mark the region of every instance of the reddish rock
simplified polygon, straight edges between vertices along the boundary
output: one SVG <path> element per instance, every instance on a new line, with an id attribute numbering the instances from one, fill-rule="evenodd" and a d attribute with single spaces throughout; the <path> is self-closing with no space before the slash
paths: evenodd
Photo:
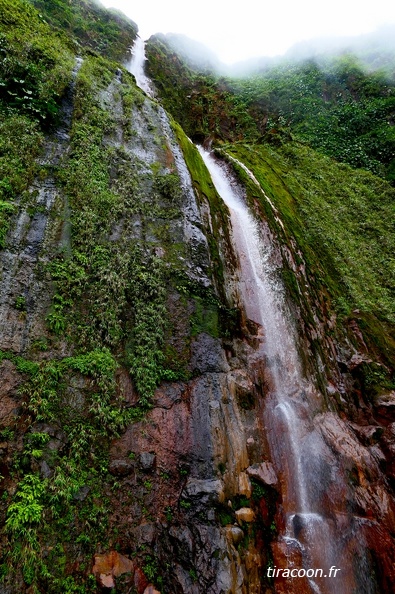
<path id="1" fill-rule="evenodd" d="M 144 594 L 145 590 L 149 585 L 149 583 L 145 575 L 141 569 L 137 567 L 134 574 L 134 585 L 137 591 L 137 594 Z"/>
<path id="2" fill-rule="evenodd" d="M 16 393 L 16 389 L 19 382 L 17 378 L 17 374 L 15 372 L 15 368 L 14 364 L 7 360 L 3 360 L 0 364 L 0 418 L 2 425 L 9 425 L 14 418 L 17 404 L 13 397 Z"/>
<path id="3" fill-rule="evenodd" d="M 273 485 L 277 484 L 278 480 L 272 464 L 268 462 L 261 462 L 263 463 L 253 465 L 248 468 L 246 472 L 252 478 L 257 480 L 266 485 Z"/>
<path id="4" fill-rule="evenodd" d="M 259 509 L 261 518 L 264 524 L 267 525 L 269 520 L 269 511 L 266 500 L 262 497 L 259 502 Z"/>
<path id="5" fill-rule="evenodd" d="M 383 430 L 381 426 L 377 425 L 365 425 L 363 426 L 352 423 L 350 425 L 358 437 L 364 444 L 368 445 L 372 445 L 380 436 Z"/>
<path id="6" fill-rule="evenodd" d="M 161 593 L 157 590 L 155 588 L 152 584 L 149 584 L 146 589 L 145 589 L 143 594 L 159 594 Z"/>
<path id="7" fill-rule="evenodd" d="M 98 580 L 99 584 L 101 587 L 110 589 L 115 588 L 115 582 L 112 574 L 99 574 Z"/>
<path id="8" fill-rule="evenodd" d="M 381 396 L 376 400 L 375 405 L 375 410 L 377 414 L 379 419 L 383 424 L 387 425 L 395 421 L 395 391 L 392 391 L 389 393 Z"/>
<path id="9" fill-rule="evenodd" d="M 134 565 L 132 561 L 115 551 L 110 551 L 109 553 L 103 554 L 95 554 L 95 562 L 92 571 L 100 585 L 105 588 L 115 588 L 115 583 L 114 578 L 126 573 L 133 573 L 134 569 Z"/>
<path id="10" fill-rule="evenodd" d="M 232 543 L 236 545 L 240 543 L 243 539 L 244 537 L 244 533 L 242 529 L 238 527 L 233 525 L 230 525 L 225 527 L 225 529 L 227 536 L 232 542 Z"/>
<path id="11" fill-rule="evenodd" d="M 283 540 L 274 542 L 272 546 L 273 560 L 273 567 L 284 569 L 298 569 L 303 567 L 303 560 L 300 547 L 294 542 L 286 542 Z M 307 592 L 311 592 L 308 581 L 306 577 L 287 578 L 280 575 L 274 578 L 275 590 L 276 594 L 306 594 Z"/>
<path id="12" fill-rule="evenodd" d="M 132 473 L 134 469 L 134 464 L 129 460 L 118 459 L 114 460 L 111 460 L 109 466 L 109 472 L 115 476 L 126 476 Z"/>
<path id="13" fill-rule="evenodd" d="M 125 369 L 121 369 L 123 370 L 118 370 L 116 379 L 119 393 L 120 395 L 125 401 L 129 406 L 133 406 L 137 404 L 138 400 L 138 395 L 134 388 L 129 372 Z"/>

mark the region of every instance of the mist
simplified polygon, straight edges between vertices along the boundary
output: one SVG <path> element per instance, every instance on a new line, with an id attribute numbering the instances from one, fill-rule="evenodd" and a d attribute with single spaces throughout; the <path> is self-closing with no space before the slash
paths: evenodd
<path id="1" fill-rule="evenodd" d="M 274 57 L 285 54 L 295 44 L 317 38 L 336 38 L 348 36 L 354 37 L 371 33 L 383 25 L 395 23 L 395 3 L 388 3 L 388 0 L 377 0 L 373 3 L 362 3 L 358 0 L 334 0 L 329 4 L 318 3 L 314 0 L 301 0 L 297 3 L 286 0 L 280 0 L 275 3 L 264 3 L 260 0 L 246 0 L 232 9 L 225 0 L 201 0 L 199 6 L 193 7 L 178 0 L 170 0 L 165 3 L 159 0 L 152 0 L 142 3 L 136 3 L 129 0 L 102 0 L 103 5 L 120 9 L 138 25 L 141 37 L 145 39 L 156 33 L 170 33 L 181 34 L 203 44 L 216 55 L 221 63 L 232 64 L 263 56 Z"/>

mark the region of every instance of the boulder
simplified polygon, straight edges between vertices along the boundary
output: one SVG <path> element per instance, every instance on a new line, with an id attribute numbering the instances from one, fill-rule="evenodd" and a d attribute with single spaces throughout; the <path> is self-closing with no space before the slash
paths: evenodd
<path id="1" fill-rule="evenodd" d="M 243 530 L 237 526 L 230 525 L 225 528 L 227 536 L 231 541 L 234 545 L 237 545 L 243 540 L 244 534 Z"/>
<path id="2" fill-rule="evenodd" d="M 112 475 L 117 476 L 126 476 L 132 473 L 134 469 L 134 465 L 131 461 L 119 459 L 111 460 L 109 464 L 109 471 Z"/>
<path id="3" fill-rule="evenodd" d="M 142 452 L 140 455 L 140 461 L 141 465 L 144 470 L 148 470 L 152 468 L 154 466 L 155 460 L 155 454 L 148 452 Z"/>
<path id="4" fill-rule="evenodd" d="M 254 522 L 255 518 L 255 516 L 254 511 L 250 508 L 241 508 L 235 512 L 236 518 L 239 524 L 243 522 L 249 523 Z"/>
<path id="5" fill-rule="evenodd" d="M 263 463 L 253 465 L 247 468 L 246 472 L 249 477 L 254 479 L 266 485 L 272 486 L 277 484 L 278 480 L 273 465 L 269 462 L 261 462 Z"/>
<path id="6" fill-rule="evenodd" d="M 95 562 L 91 572 L 94 574 L 99 585 L 104 588 L 115 588 L 115 582 L 114 578 L 126 573 L 134 573 L 134 565 L 132 561 L 115 551 L 111 551 L 108 553 L 95 555 Z"/>
<path id="7" fill-rule="evenodd" d="M 185 487 L 185 492 L 188 497 L 193 498 L 204 499 L 214 503 L 215 502 L 222 502 L 224 499 L 224 495 L 222 482 L 219 480 L 213 480 L 189 479 Z"/>

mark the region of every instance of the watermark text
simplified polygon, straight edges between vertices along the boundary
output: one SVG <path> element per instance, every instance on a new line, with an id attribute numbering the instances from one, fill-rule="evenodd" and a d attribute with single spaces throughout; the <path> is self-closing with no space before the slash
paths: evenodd
<path id="1" fill-rule="evenodd" d="M 325 574 L 323 569 L 319 568 L 315 569 L 294 568 L 292 569 L 284 568 L 286 569 L 274 567 L 267 568 L 267 577 L 280 577 L 287 578 L 285 577 L 298 578 L 305 577 L 310 578 L 325 577 L 336 577 L 337 573 L 342 570 L 333 565 Z"/>

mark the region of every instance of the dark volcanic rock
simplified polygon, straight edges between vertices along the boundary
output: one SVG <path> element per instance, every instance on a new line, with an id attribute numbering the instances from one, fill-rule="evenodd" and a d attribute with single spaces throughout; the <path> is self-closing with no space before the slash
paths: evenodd
<path id="1" fill-rule="evenodd" d="M 123 460 L 119 459 L 117 460 L 111 460 L 109 466 L 109 472 L 116 476 L 126 476 L 132 473 L 134 469 L 134 465 L 132 461 Z"/>
<path id="2" fill-rule="evenodd" d="M 222 347 L 220 341 L 205 333 L 201 333 L 192 344 L 192 353 L 190 366 L 193 372 L 201 374 L 209 372 L 228 372 L 230 368 L 228 364 Z"/>

